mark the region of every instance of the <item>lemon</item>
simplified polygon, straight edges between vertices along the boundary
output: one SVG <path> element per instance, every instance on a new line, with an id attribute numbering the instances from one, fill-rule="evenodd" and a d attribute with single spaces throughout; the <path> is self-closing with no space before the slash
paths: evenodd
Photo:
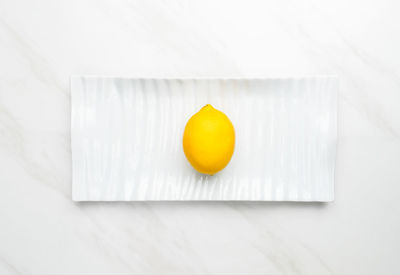
<path id="1" fill-rule="evenodd" d="M 222 112 L 213 108 L 209 103 L 192 116 L 186 124 L 183 136 L 183 149 L 186 157 L 195 170 L 201 173 L 212 175 L 223 169 L 229 162 L 234 152 L 235 140 L 235 133 L 233 125 L 227 116 Z"/>

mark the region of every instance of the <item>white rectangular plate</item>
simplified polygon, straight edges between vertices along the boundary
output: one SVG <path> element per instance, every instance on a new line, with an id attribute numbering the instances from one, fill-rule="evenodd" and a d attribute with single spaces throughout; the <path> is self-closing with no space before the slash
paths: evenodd
<path id="1" fill-rule="evenodd" d="M 336 122 L 338 80 L 334 77 L 269 79 L 146 79 L 95 77 L 71 77 L 72 111 L 71 129 L 72 135 L 72 163 L 73 169 L 72 196 L 74 201 L 134 201 L 157 200 L 236 200 L 261 201 L 265 200 L 280 201 L 332 201 L 334 197 L 334 173 L 337 129 Z M 236 131 L 236 147 L 231 162 L 224 170 L 213 176 L 207 176 L 197 173 L 186 160 L 182 147 L 183 130 L 188 119 L 207 103 L 222 111 L 231 119 Z"/>

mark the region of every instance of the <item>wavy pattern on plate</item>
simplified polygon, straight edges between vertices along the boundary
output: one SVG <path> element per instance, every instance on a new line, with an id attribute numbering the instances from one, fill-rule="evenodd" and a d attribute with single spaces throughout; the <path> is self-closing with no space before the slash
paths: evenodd
<path id="1" fill-rule="evenodd" d="M 334 174 L 336 143 L 336 111 L 338 82 L 335 77 L 269 79 L 143 79 L 92 77 L 72 77 L 71 82 L 72 106 L 71 129 L 72 133 L 73 199 L 77 201 L 181 200 L 252 200 L 331 201 L 334 197 Z M 213 176 L 205 176 L 194 171 L 186 160 L 182 148 L 182 135 L 186 121 L 203 106 L 209 103 L 226 113 L 233 122 L 236 132 L 236 146 L 234 155 L 229 165 L 221 172 Z"/>

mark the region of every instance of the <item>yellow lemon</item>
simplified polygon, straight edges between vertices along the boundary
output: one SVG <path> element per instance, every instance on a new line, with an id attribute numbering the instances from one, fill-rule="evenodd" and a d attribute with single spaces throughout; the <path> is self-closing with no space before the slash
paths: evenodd
<path id="1" fill-rule="evenodd" d="M 185 155 L 190 163 L 198 172 L 206 174 L 212 175 L 223 169 L 229 162 L 234 152 L 235 140 L 235 133 L 233 125 L 227 116 L 222 112 L 214 108 L 209 104 L 208 104 L 190 118 L 185 127 L 183 138 L 183 147 Z"/>

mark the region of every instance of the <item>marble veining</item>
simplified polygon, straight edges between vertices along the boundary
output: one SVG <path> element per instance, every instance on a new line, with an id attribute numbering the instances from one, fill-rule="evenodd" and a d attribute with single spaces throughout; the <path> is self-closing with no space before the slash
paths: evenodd
<path id="1" fill-rule="evenodd" d="M 399 1 L 324 0 L 242 1 L 182 1 L 90 0 L 52 1 L 1 0 L 0 8 L 0 274 L 291 274 L 399 274 L 400 229 L 398 196 L 400 192 L 400 139 L 399 87 L 400 79 Z M 189 77 L 282 77 L 324 75 L 339 75 L 340 91 L 338 97 L 338 146 L 335 177 L 335 202 L 327 204 L 320 203 L 224 202 L 76 203 L 71 201 L 70 93 L 69 76 L 86 74 L 128 77 L 174 78 Z"/>

